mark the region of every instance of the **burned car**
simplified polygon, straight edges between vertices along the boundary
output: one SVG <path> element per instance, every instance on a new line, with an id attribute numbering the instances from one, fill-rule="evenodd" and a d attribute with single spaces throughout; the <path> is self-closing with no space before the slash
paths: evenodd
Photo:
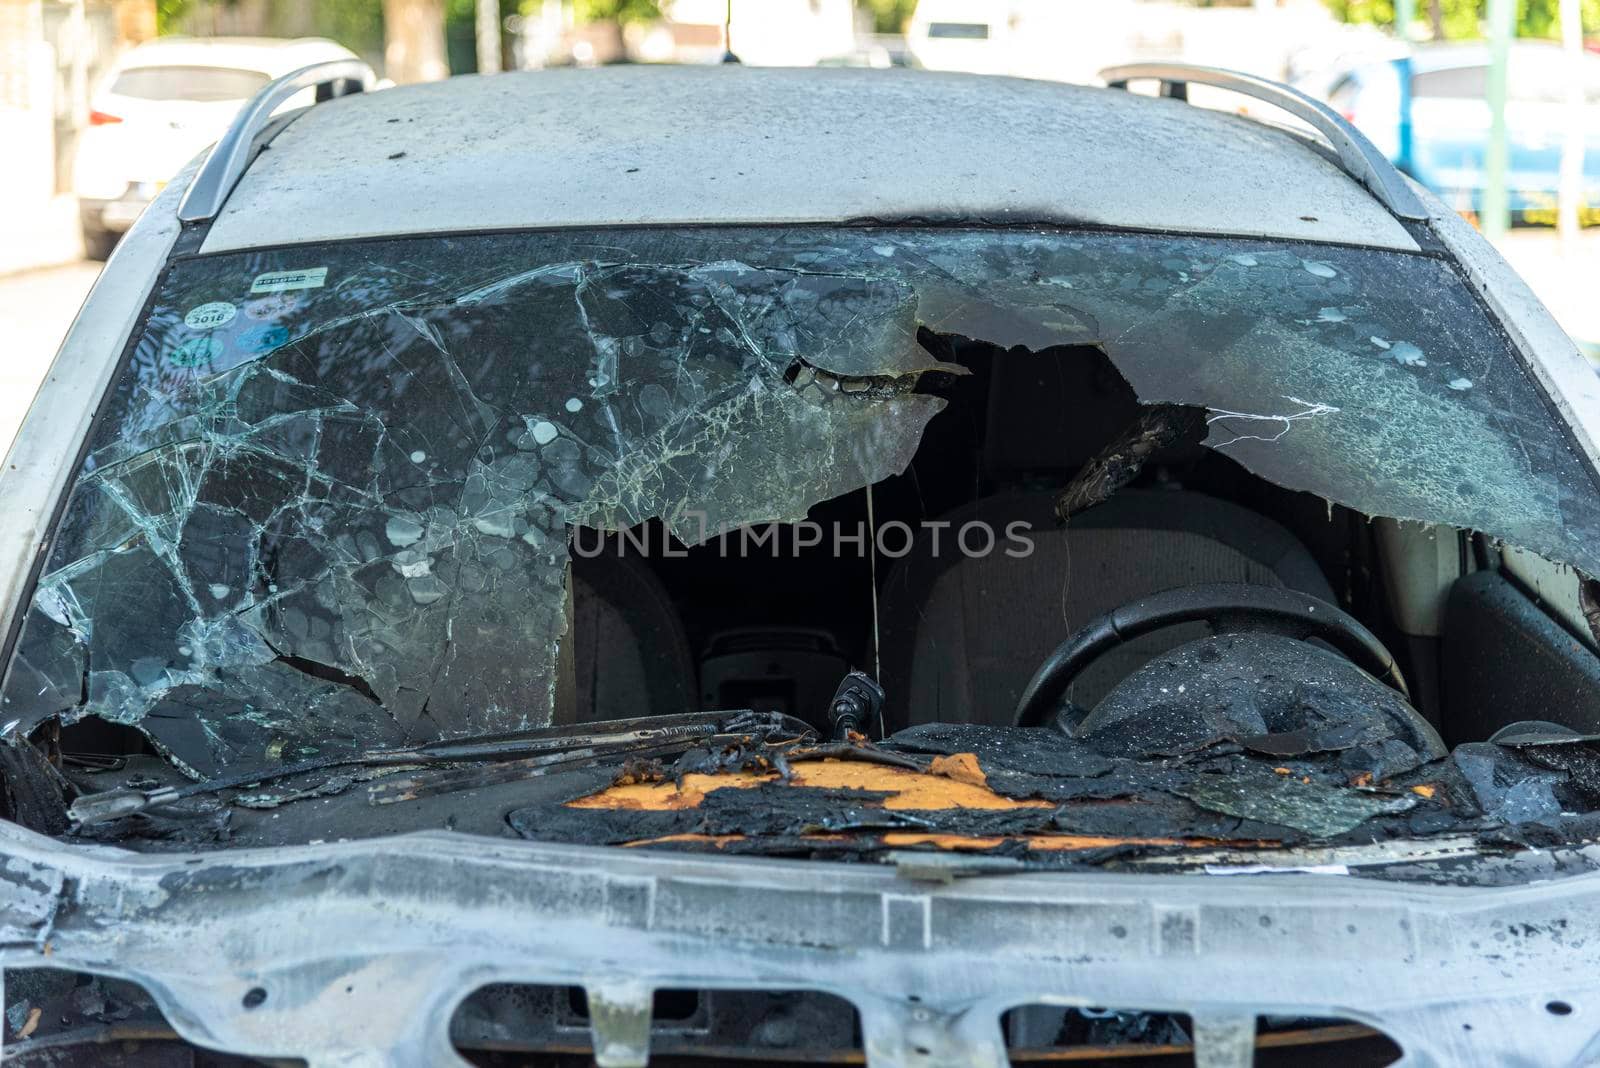
<path id="1" fill-rule="evenodd" d="M 4 468 L 2 942 L 8 1064 L 840 1063 L 970 1065 L 1139 1057 L 1138 1063 L 1580 1064 L 1600 1049 L 1592 903 L 1600 857 L 1600 382 L 1495 251 L 1322 106 L 1274 84 L 1200 68 L 1122 69 L 1099 88 L 901 72 L 681 69 L 535 73 L 357 94 L 340 68 L 313 68 L 268 87 L 214 151 L 171 184 L 119 247 L 69 335 Z M 1193 81 L 1256 95 L 1292 119 L 1280 127 L 1186 103 Z M 311 83 L 333 99 L 273 118 L 278 102 Z"/>

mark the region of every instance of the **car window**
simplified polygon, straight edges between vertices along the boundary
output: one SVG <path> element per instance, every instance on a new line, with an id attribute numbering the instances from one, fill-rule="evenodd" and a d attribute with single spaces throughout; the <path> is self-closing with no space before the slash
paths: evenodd
<path id="1" fill-rule="evenodd" d="M 959 39 L 980 40 L 990 38 L 990 26 L 985 23 L 932 22 L 928 24 L 927 34 L 929 38 L 940 39 Z"/>
<path id="2" fill-rule="evenodd" d="M 1558 422 L 1464 282 L 1443 258 L 1345 247 L 1180 236 L 861 227 L 510 233 L 355 242 L 183 258 L 166 272 L 99 414 L 37 586 L 2 691 L 7 715 L 31 723 L 77 710 L 143 726 L 201 773 L 330 744 L 381 745 L 420 731 L 475 732 L 549 723 L 566 620 L 563 595 L 570 532 L 582 526 L 618 531 L 657 517 L 686 544 L 739 524 L 800 520 L 809 508 L 900 472 L 946 403 L 924 381 L 944 369 L 927 340 L 942 333 L 981 338 L 1020 359 L 1053 346 L 1099 346 L 1144 402 L 1204 406 L 1210 448 L 1281 486 L 1310 491 L 1363 512 L 1471 528 L 1600 574 L 1600 495 Z M 367 693 L 328 681 L 359 676 Z"/>
<path id="3" fill-rule="evenodd" d="M 210 102 L 248 99 L 271 79 L 264 73 L 234 68 L 199 66 L 151 66 L 130 68 L 119 73 L 109 91 L 118 95 L 151 100 Z"/>
<path id="4" fill-rule="evenodd" d="M 1420 72 L 1414 75 L 1412 81 L 1412 94 L 1419 98 L 1436 98 L 1482 100 L 1486 99 L 1487 68 L 1482 66 L 1468 66 Z"/>
<path id="5" fill-rule="evenodd" d="M 1508 77 L 1508 96 L 1513 101 L 1541 103 L 1564 103 L 1567 98 L 1569 79 L 1563 59 L 1558 55 L 1526 56 L 1513 56 Z M 1488 68 L 1480 65 L 1421 72 L 1413 76 L 1413 94 L 1418 97 L 1486 101 Z M 1582 69 L 1583 99 L 1590 104 L 1600 103 L 1600 58 L 1584 57 Z"/>
<path id="6" fill-rule="evenodd" d="M 1567 100 L 1570 78 L 1564 57 L 1555 54 L 1513 56 L 1510 67 L 1508 92 L 1512 100 L 1546 103 L 1563 103 Z M 1584 55 L 1581 62 L 1582 97 L 1590 104 L 1600 103 L 1600 57 Z"/>
<path id="7" fill-rule="evenodd" d="M 1348 73 L 1338 78 L 1330 87 L 1327 92 L 1328 101 L 1334 107 L 1347 115 L 1355 100 L 1361 88 L 1361 83 L 1353 73 Z"/>

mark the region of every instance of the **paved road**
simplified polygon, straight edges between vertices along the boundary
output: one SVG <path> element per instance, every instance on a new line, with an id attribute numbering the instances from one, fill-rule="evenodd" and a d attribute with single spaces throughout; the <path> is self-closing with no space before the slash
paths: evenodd
<path id="1" fill-rule="evenodd" d="M 63 266 L 0 277 L 0 327 L 4 328 L 5 346 L 0 351 L 0 449 L 7 449 L 49 366 L 66 331 L 100 269 L 100 263 L 84 261 Z"/>

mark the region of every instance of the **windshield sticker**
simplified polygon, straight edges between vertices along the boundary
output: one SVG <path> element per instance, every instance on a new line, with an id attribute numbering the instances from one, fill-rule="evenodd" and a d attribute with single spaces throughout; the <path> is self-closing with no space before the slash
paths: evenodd
<path id="1" fill-rule="evenodd" d="M 188 311 L 184 317 L 184 323 L 192 329 L 207 330 L 225 325 L 233 320 L 238 310 L 234 304 L 220 301 L 203 304 Z"/>
<path id="2" fill-rule="evenodd" d="M 258 294 L 323 287 L 328 272 L 326 266 L 310 269 L 269 272 L 256 276 L 249 291 L 253 294 Z"/>
<path id="3" fill-rule="evenodd" d="M 243 304 L 244 313 L 250 320 L 265 321 L 277 319 L 289 314 L 302 304 L 305 298 L 305 292 L 294 290 L 286 290 L 255 297 Z"/>
<path id="4" fill-rule="evenodd" d="M 168 361 L 174 366 L 190 368 L 211 362 L 218 358 L 223 350 L 223 342 L 214 336 L 208 334 L 192 338 L 182 343 L 168 355 Z"/>

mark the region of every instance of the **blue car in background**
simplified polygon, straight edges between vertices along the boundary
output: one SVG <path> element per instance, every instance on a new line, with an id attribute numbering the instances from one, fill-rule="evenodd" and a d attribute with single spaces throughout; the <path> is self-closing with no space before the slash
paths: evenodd
<path id="1" fill-rule="evenodd" d="M 1489 54 L 1484 44 L 1423 46 L 1404 57 L 1371 62 L 1344 70 L 1325 91 L 1330 104 L 1356 125 L 1402 169 L 1459 211 L 1481 209 L 1490 121 L 1487 93 Z M 1509 139 L 1508 191 L 1511 211 L 1536 221 L 1554 220 L 1564 141 L 1575 120 L 1568 102 L 1568 60 L 1556 43 L 1539 41 L 1518 41 L 1511 50 L 1507 112 Z M 1578 63 L 1583 99 L 1577 119 L 1582 133 L 1581 222 L 1600 224 L 1600 55 L 1584 53 Z"/>

